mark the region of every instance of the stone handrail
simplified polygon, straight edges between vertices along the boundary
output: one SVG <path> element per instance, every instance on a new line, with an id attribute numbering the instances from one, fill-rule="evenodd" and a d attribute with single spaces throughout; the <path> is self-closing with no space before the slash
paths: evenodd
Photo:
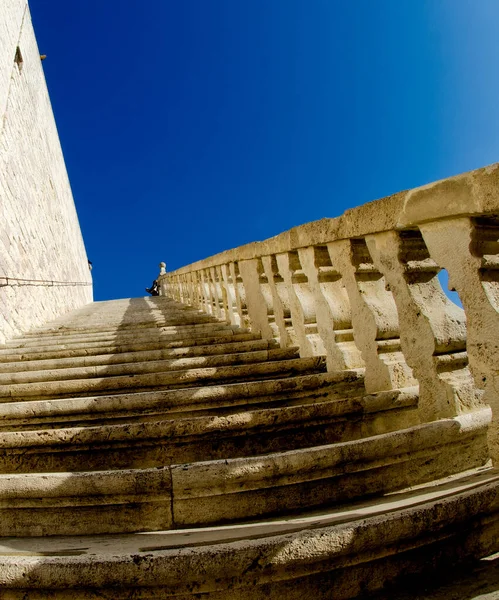
<path id="1" fill-rule="evenodd" d="M 347 210 L 341 217 L 308 223 L 269 239 L 232 249 L 158 277 L 161 294 L 201 309 L 214 316 L 260 333 L 264 338 L 276 338 L 282 347 L 299 346 L 301 356 L 326 355 L 329 371 L 364 368 L 367 394 L 419 386 L 419 410 L 421 423 L 470 412 L 486 402 L 492 406 L 495 423 L 499 420 L 499 163 Z M 458 292 L 463 308 L 458 307 L 444 294 L 437 275 L 442 268 L 449 272 L 449 287 Z M 499 460 L 499 435 L 492 426 L 490 436 L 491 453 Z"/>

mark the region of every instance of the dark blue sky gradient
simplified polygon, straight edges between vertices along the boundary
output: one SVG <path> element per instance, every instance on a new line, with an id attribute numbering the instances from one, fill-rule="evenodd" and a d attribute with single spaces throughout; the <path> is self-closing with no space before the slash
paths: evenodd
<path id="1" fill-rule="evenodd" d="M 41 53 L 49 56 L 43 63 L 89 258 L 94 262 L 94 290 L 96 300 L 144 295 L 143 289 L 157 274 L 159 261 L 166 260 L 169 270 L 244 243 L 267 238 L 306 221 L 340 215 L 346 208 L 499 160 L 499 86 L 497 79 L 499 59 L 498 0 L 149 0 L 31 0 L 30 4 Z"/>

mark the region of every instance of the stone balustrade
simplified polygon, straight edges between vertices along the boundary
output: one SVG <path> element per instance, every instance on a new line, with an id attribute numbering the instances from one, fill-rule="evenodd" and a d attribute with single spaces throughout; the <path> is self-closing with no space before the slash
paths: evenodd
<path id="1" fill-rule="evenodd" d="M 499 378 L 498 374 L 499 318 L 499 164 L 494 165 L 378 200 L 350 210 L 338 218 L 324 219 L 297 227 L 275 237 L 230 250 L 171 272 L 159 274 L 160 293 L 212 315 L 279 341 L 281 347 L 298 346 L 301 357 L 325 355 L 329 371 L 364 369 L 366 391 L 370 394 L 419 386 L 419 420 L 423 423 L 469 413 L 488 403 L 492 406 L 494 425 L 490 428 L 489 447 L 496 464 L 499 460 Z M 449 288 L 458 292 L 462 308 L 451 302 L 442 288 L 438 275 L 443 268 L 449 273 Z"/>

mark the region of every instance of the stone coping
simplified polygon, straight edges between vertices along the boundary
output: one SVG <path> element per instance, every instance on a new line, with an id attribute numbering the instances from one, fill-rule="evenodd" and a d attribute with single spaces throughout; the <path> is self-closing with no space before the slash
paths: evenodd
<path id="1" fill-rule="evenodd" d="M 342 216 L 335 218 L 326 218 L 298 226 L 269 239 L 244 245 L 201 260 L 160 276 L 160 280 L 173 274 L 180 274 L 216 266 L 290 251 L 309 246 L 320 246 L 337 240 L 361 237 L 374 233 L 393 230 L 410 229 L 426 222 L 449 218 L 499 213 L 499 162 L 492 165 L 406 191 L 347 210 Z"/>

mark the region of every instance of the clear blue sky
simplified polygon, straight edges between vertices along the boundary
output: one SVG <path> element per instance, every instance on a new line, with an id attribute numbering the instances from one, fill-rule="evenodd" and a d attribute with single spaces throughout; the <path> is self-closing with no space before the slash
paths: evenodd
<path id="1" fill-rule="evenodd" d="M 93 261 L 95 299 L 140 296 L 158 273 L 158 261 L 165 260 L 170 270 L 232 247 L 266 238 L 304 222 L 337 215 L 352 206 L 499 160 L 499 1 L 493 0 L 212 0 L 30 0 L 30 4 L 41 53 L 48 55 L 43 63 L 89 258 Z"/>

